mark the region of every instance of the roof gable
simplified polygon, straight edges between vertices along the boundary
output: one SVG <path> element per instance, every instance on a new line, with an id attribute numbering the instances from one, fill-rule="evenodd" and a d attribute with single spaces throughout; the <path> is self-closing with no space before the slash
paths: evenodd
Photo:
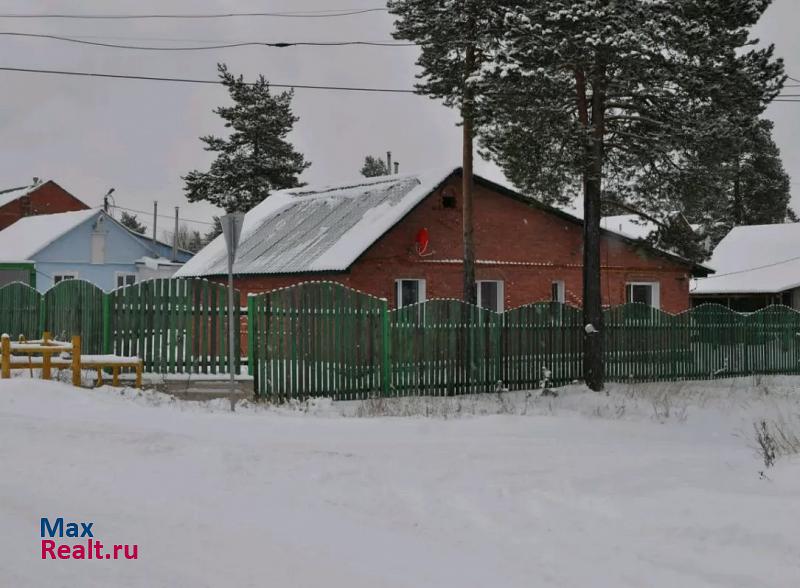
<path id="1" fill-rule="evenodd" d="M 276 192 L 246 214 L 234 269 L 235 274 L 270 274 L 331 271 L 344 271 L 365 251 L 453 173 L 453 168 L 423 174 L 386 176 L 360 179 L 337 186 L 305 187 Z M 227 274 L 227 260 L 224 238 L 220 236 L 202 250 L 178 272 L 182 276 Z"/>
<path id="2" fill-rule="evenodd" d="M 0 232 L 0 261 L 8 262 L 32 260 L 35 255 L 66 234 L 103 212 L 94 208 L 80 211 L 31 216 L 22 218 Z"/>

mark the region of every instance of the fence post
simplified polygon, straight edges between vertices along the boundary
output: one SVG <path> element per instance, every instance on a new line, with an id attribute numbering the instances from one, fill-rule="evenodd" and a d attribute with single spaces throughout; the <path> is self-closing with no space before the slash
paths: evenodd
<path id="1" fill-rule="evenodd" d="M 46 299 L 45 294 L 42 294 L 40 298 L 39 311 L 39 327 L 37 335 L 44 332 L 46 329 Z"/>
<path id="2" fill-rule="evenodd" d="M 103 293 L 102 304 L 102 346 L 103 354 L 109 354 L 113 353 L 112 344 L 111 313 L 111 293 Z"/>
<path id="3" fill-rule="evenodd" d="M 248 355 L 248 375 L 253 378 L 254 388 L 256 394 L 258 390 L 258 370 L 255 364 L 256 360 L 255 355 L 255 344 L 256 306 L 256 301 L 254 296 L 248 294 L 247 303 L 247 333 Z"/>
<path id="4" fill-rule="evenodd" d="M 380 303 L 381 321 L 381 335 L 382 341 L 381 358 L 382 396 L 388 396 L 391 388 L 391 349 L 390 326 L 388 304 L 387 299 L 381 299 Z"/>
<path id="5" fill-rule="evenodd" d="M 495 322 L 496 354 L 496 382 L 503 382 L 503 357 L 504 359 L 503 351 L 504 319 L 505 313 L 501 312 L 496 315 Z"/>

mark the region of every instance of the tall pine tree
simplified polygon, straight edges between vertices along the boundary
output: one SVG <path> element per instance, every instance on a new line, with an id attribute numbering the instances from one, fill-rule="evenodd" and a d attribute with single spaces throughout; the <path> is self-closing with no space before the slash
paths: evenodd
<path id="1" fill-rule="evenodd" d="M 184 178 L 186 195 L 190 202 L 207 201 L 228 211 L 247 211 L 268 197 L 272 191 L 299 186 L 298 176 L 310 165 L 286 138 L 298 120 L 291 111 L 292 91 L 273 95 L 265 78 L 261 76 L 253 83 L 246 83 L 242 76 L 235 77 L 224 64 L 218 64 L 221 82 L 229 92 L 234 105 L 218 107 L 215 111 L 225 122 L 225 127 L 230 129 L 230 136 L 223 138 L 209 135 L 200 138 L 207 150 L 218 154 L 208 172 L 191 171 Z"/>
<path id="2" fill-rule="evenodd" d="M 486 152 L 497 161 L 515 184 L 533 193 L 554 199 L 573 192 L 583 193 L 584 205 L 583 313 L 586 326 L 584 364 L 585 380 L 592 389 L 601 390 L 604 382 L 600 244 L 601 197 L 607 193 L 624 196 L 642 172 L 656 176 L 671 168 L 680 167 L 685 153 L 721 137 L 731 116 L 757 117 L 780 90 L 784 79 L 781 61 L 773 59 L 773 48 L 757 49 L 750 45 L 748 32 L 770 4 L 770 0 L 523 0 L 514 2 L 501 0 L 501 17 L 488 28 L 498 33 L 489 51 L 492 57 L 480 70 L 483 120 L 481 135 Z"/>
<path id="3" fill-rule="evenodd" d="M 462 165 L 462 205 L 463 259 L 464 269 L 463 300 L 474 304 L 477 300 L 475 281 L 475 256 L 473 234 L 473 137 L 480 110 L 477 106 L 481 98 L 478 88 L 479 72 L 487 55 L 484 50 L 494 33 L 490 27 L 499 17 L 499 3 L 492 0 L 388 0 L 389 11 L 397 17 L 395 38 L 413 41 L 421 47 L 421 54 L 417 64 L 423 69 L 416 87 L 420 93 L 442 100 L 446 106 L 458 108 L 461 115 L 463 142 Z"/>

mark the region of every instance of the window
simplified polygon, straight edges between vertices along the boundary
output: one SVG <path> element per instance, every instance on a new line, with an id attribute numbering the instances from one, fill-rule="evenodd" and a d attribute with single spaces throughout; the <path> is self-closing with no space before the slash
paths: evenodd
<path id="1" fill-rule="evenodd" d="M 54 274 L 53 278 L 54 282 L 54 285 L 67 280 L 73 280 L 78 278 L 77 272 L 73 273 L 68 273 Z"/>
<path id="2" fill-rule="evenodd" d="M 645 304 L 654 308 L 660 308 L 660 284 L 657 282 L 635 282 L 626 284 L 626 302 L 640 303 Z"/>
<path id="3" fill-rule="evenodd" d="M 551 285 L 551 301 L 556 302 L 565 303 L 566 299 L 565 292 L 565 281 L 553 281 Z"/>
<path id="4" fill-rule="evenodd" d="M 503 281 L 487 281 L 477 281 L 477 298 L 478 306 L 496 312 L 503 312 L 504 305 L 503 302 Z"/>
<path id="5" fill-rule="evenodd" d="M 395 281 L 396 308 L 400 308 L 425 301 L 425 280 L 411 279 L 399 279 Z"/>
<path id="6" fill-rule="evenodd" d="M 136 283 L 136 274 L 132 273 L 116 272 L 116 287 L 118 288 L 134 284 Z"/>
<path id="7" fill-rule="evenodd" d="M 451 189 L 445 189 L 442 194 L 442 204 L 443 208 L 450 209 L 455 209 L 457 206 L 456 193 Z"/>

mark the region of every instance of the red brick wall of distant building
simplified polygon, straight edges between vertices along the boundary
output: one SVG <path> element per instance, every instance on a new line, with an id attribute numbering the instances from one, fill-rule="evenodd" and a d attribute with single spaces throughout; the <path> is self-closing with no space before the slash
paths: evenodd
<path id="1" fill-rule="evenodd" d="M 53 181 L 48 181 L 27 194 L 28 202 L 22 197 L 10 202 L 4 206 L 0 207 L 0 231 L 25 216 L 40 215 L 82 210 L 90 208 Z"/>
<path id="2" fill-rule="evenodd" d="M 567 303 L 580 306 L 582 301 L 582 229 L 580 224 L 501 194 L 479 183 L 475 190 L 475 243 L 477 263 L 476 273 L 479 280 L 500 280 L 504 281 L 505 309 L 551 298 L 551 283 L 558 279 L 565 282 Z M 236 279 L 237 286 L 242 292 L 244 305 L 247 293 L 262 292 L 306 281 L 331 280 L 389 300 L 394 307 L 396 278 L 426 279 L 426 298 L 462 298 L 462 254 L 460 177 L 454 176 L 426 199 L 374 244 L 345 273 L 322 273 L 273 276 L 241 276 Z M 661 309 L 675 313 L 690 307 L 689 284 L 690 267 L 614 236 L 605 234 L 602 240 L 602 292 L 604 304 L 614 306 L 625 302 L 627 282 L 660 282 Z M 429 255 L 422 257 L 416 253 L 415 238 L 420 228 L 427 228 L 430 235 Z M 442 191 L 456 195 L 457 208 L 443 208 Z"/>

